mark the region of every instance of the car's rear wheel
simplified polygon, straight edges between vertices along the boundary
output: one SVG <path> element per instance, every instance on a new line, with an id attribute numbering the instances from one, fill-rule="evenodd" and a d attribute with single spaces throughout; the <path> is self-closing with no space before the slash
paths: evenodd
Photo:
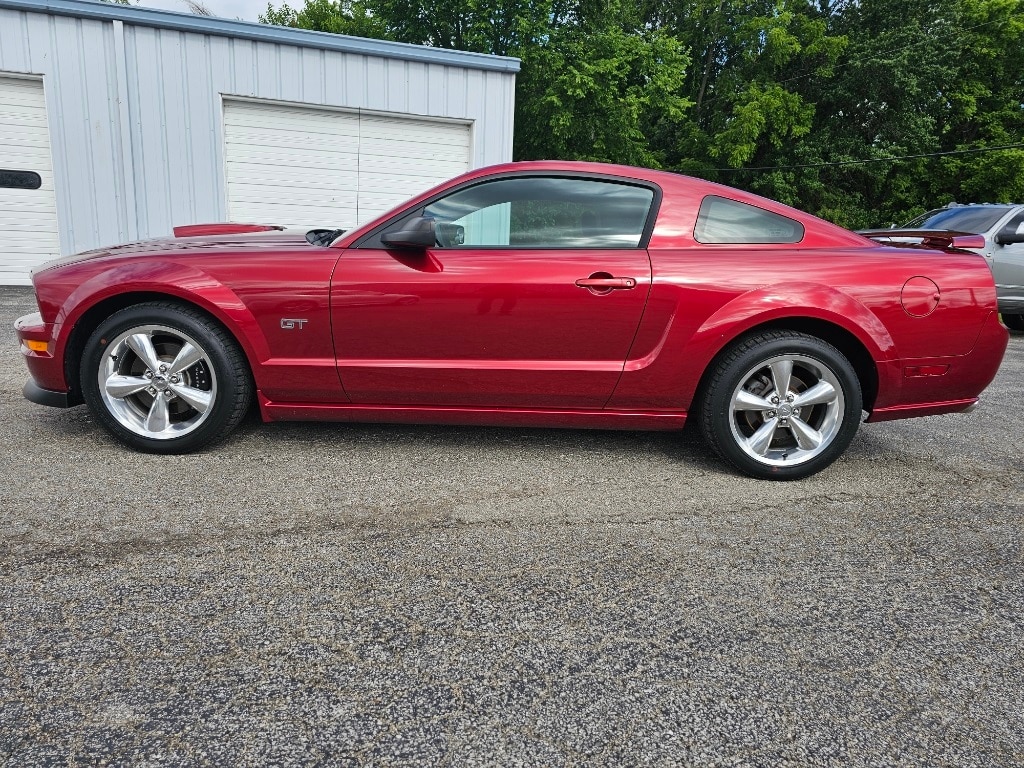
<path id="1" fill-rule="evenodd" d="M 1003 313 L 1002 318 L 1003 322 L 1009 329 L 1019 331 L 1024 331 L 1024 315 L 1020 314 L 1009 314 Z"/>
<path id="2" fill-rule="evenodd" d="M 815 337 L 790 331 L 766 331 L 742 340 L 727 351 L 715 365 L 704 387 L 699 407 L 704 438 L 722 457 L 747 475 L 769 479 L 800 479 L 815 473 L 832 463 L 845 451 L 859 426 L 862 404 L 861 386 L 852 365 L 837 348 Z"/>
<path id="3" fill-rule="evenodd" d="M 81 385 L 85 400 L 102 425 L 122 443 L 142 451 L 167 454 L 195 451 L 226 437 L 246 413 L 251 401 L 253 388 L 244 355 L 226 331 L 200 311 L 170 303 L 152 302 L 125 308 L 101 323 L 85 345 L 81 367 Z"/>

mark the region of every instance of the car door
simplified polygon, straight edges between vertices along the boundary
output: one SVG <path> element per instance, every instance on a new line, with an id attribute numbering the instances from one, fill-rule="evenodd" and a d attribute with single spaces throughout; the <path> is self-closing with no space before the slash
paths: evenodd
<path id="1" fill-rule="evenodd" d="M 343 253 L 332 280 L 332 322 L 340 377 L 352 403 L 425 406 L 600 409 L 607 402 L 619 378 L 645 307 L 652 267 L 645 248 L 656 213 L 657 188 L 614 179 L 569 177 L 549 174 L 522 174 L 476 181 L 457 188 L 389 222 Z M 380 237 L 426 221 L 435 232 L 435 247 L 415 249 L 384 246 Z"/>
<path id="2" fill-rule="evenodd" d="M 1003 245 L 994 242 L 991 251 L 992 256 L 991 265 L 999 299 L 1000 306 L 1024 313 L 1024 243 L 1014 243 Z M 1024 234 L 1024 212 L 1018 212 L 1005 224 L 998 228 L 998 232 Z"/>

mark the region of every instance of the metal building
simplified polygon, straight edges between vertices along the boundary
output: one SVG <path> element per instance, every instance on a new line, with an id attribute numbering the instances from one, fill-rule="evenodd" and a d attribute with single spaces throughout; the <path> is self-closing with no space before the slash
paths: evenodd
<path id="1" fill-rule="evenodd" d="M 0 174 L 0 284 L 27 284 L 30 267 L 60 255 L 169 233 L 177 225 L 229 220 L 348 228 L 363 222 L 408 197 L 464 170 L 511 160 L 516 59 L 444 50 L 82 0 L 0 0 L 0 171 L 33 172 Z"/>

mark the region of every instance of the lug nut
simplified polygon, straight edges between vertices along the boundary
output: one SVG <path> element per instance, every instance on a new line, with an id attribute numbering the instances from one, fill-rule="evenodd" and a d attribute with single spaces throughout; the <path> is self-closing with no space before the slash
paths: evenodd
<path id="1" fill-rule="evenodd" d="M 167 365 L 163 364 L 159 365 L 159 369 L 161 373 L 166 372 L 167 368 Z"/>
<path id="2" fill-rule="evenodd" d="M 774 418 L 776 415 L 776 411 L 769 411 L 768 410 L 767 415 L 769 418 Z"/>
<path id="3" fill-rule="evenodd" d="M 175 383 L 176 384 L 180 382 L 180 378 L 177 376 L 171 376 L 170 379 L 171 383 Z"/>
<path id="4" fill-rule="evenodd" d="M 144 375 L 146 379 L 152 379 L 153 375 L 152 371 L 147 370 Z"/>
<path id="5" fill-rule="evenodd" d="M 148 387 L 147 390 L 150 394 L 155 394 L 156 392 L 155 388 L 153 387 Z"/>
<path id="6" fill-rule="evenodd" d="M 171 399 L 174 396 L 172 391 L 168 390 L 164 390 L 164 394 L 167 399 Z"/>

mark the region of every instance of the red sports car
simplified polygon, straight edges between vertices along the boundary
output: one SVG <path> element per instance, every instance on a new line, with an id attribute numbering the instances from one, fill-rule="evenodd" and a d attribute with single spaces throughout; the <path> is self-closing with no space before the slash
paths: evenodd
<path id="1" fill-rule="evenodd" d="M 273 226 L 219 225 L 181 227 L 169 238 L 98 250 L 48 263 L 33 275 L 39 310 L 15 324 L 32 377 L 24 392 L 33 402 L 66 407 L 86 402 L 109 432 L 132 448 L 159 453 L 194 451 L 230 434 L 256 398 L 263 420 L 320 420 L 678 430 L 693 413 L 711 447 L 740 471 L 762 478 L 795 479 L 820 471 L 846 450 L 866 410 L 868 422 L 971 410 L 997 371 L 1009 338 L 997 317 L 993 278 L 983 258 L 964 250 L 979 236 L 929 232 L 925 244 L 883 245 L 791 208 L 735 189 L 666 172 L 588 163 L 534 162 L 479 169 L 444 183 L 356 230 L 292 233 Z"/>

